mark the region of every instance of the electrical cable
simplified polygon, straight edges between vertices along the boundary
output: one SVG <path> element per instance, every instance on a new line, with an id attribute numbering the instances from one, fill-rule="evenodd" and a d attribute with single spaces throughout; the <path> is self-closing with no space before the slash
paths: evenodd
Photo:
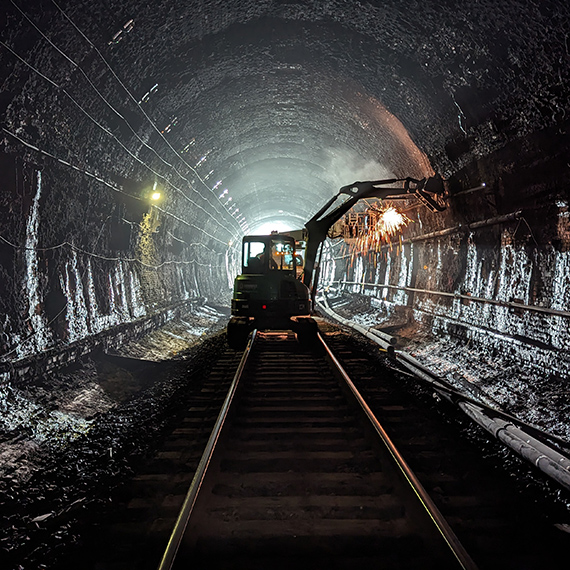
<path id="1" fill-rule="evenodd" d="M 206 183 L 195 169 L 185 161 L 173 147 L 153 121 L 148 115 L 140 104 L 116 73 L 97 47 L 93 43 L 58 4 L 55 0 L 51 1 L 61 13 L 75 29 L 85 40 L 97 54 L 119 84 L 127 94 L 159 136 L 171 150 L 174 154 L 196 177 L 203 185 L 210 192 L 216 197 L 216 193 Z M 190 184 L 190 182 L 184 177 L 172 166 L 176 173 Z M 218 202 L 222 205 L 221 200 L 217 197 Z"/>
<path id="2" fill-rule="evenodd" d="M 3 131 L 17 140 L 24 145 L 56 161 L 98 181 L 115 191 L 138 201 L 143 201 L 138 197 L 130 194 L 122 190 L 118 186 L 107 181 L 93 173 L 77 166 L 29 143 L 14 133 L 3 127 Z M 200 232 L 200 235 L 204 235 L 227 246 L 227 242 L 223 241 L 209 233 L 205 230 L 189 222 L 154 204 L 150 206 L 171 217 L 179 222 Z"/>
<path id="3" fill-rule="evenodd" d="M 197 265 L 205 267 L 211 267 L 211 264 L 206 264 L 193 260 L 186 261 L 182 260 L 168 260 L 158 264 L 148 264 L 136 258 L 118 257 L 111 257 L 93 253 L 76 246 L 70 242 L 65 241 L 55 246 L 36 248 L 32 248 L 15 244 L 0 234 L 0 240 L 14 249 L 24 251 L 47 252 L 67 247 L 79 253 L 95 258 L 107 261 L 116 261 L 121 262 L 136 263 L 147 268 L 158 269 L 168 265 Z M 204 246 L 200 243 L 189 244 L 195 246 Z M 216 255 L 219 256 L 224 255 L 223 253 L 217 252 Z"/>
<path id="4" fill-rule="evenodd" d="M 20 61 L 58 90 L 65 94 L 80 111 L 84 114 L 107 135 L 114 139 L 134 160 L 138 162 L 176 191 L 185 199 L 189 201 L 192 205 L 200 209 L 207 215 L 233 238 L 236 236 L 214 216 L 205 210 L 202 206 L 195 202 L 163 175 L 159 173 L 132 152 L 111 132 L 98 121 L 81 105 L 76 100 L 67 90 L 59 85 L 28 62 L 0 39 L 0 44 Z M 133 130 L 133 132 L 140 142 L 152 150 L 138 135 Z"/>

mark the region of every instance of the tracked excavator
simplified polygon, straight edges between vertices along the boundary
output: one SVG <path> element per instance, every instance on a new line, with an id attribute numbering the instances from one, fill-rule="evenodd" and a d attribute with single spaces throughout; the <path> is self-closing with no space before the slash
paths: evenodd
<path id="1" fill-rule="evenodd" d="M 235 280 L 231 308 L 231 318 L 227 327 L 227 340 L 230 348 L 244 350 L 251 330 L 293 330 L 301 344 L 311 344 L 316 339 L 317 327 L 313 315 L 319 277 L 319 266 L 323 244 L 331 228 L 361 199 L 399 200 L 414 197 L 435 213 L 444 210 L 445 185 L 441 177 L 437 175 L 419 180 L 408 177 L 353 183 L 343 187 L 306 223 L 303 229 L 267 235 L 244 235 L 242 242 L 242 270 Z"/>

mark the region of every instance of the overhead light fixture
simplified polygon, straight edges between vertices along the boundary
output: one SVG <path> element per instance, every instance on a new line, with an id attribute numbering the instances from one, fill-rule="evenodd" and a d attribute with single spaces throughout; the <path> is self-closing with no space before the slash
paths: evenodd
<path id="1" fill-rule="evenodd" d="M 161 198 L 161 193 L 158 189 L 158 184 L 156 180 L 155 179 L 150 197 L 151 200 L 156 202 L 157 201 Z"/>

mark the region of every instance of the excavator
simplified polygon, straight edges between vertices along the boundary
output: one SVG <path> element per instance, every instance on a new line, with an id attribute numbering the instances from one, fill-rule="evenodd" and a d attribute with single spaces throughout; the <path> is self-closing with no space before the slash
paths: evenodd
<path id="1" fill-rule="evenodd" d="M 306 223 L 303 229 L 267 235 L 244 235 L 242 242 L 242 271 L 235 279 L 231 308 L 231 317 L 227 327 L 227 340 L 230 347 L 236 350 L 243 350 L 247 344 L 249 334 L 253 330 L 293 330 L 301 344 L 311 345 L 316 340 L 317 324 L 313 318 L 323 244 L 331 228 L 358 202 L 363 199 L 397 200 L 415 197 L 433 212 L 444 211 L 445 184 L 440 175 L 419 179 L 407 177 L 363 182 L 358 181 L 343 187 Z"/>

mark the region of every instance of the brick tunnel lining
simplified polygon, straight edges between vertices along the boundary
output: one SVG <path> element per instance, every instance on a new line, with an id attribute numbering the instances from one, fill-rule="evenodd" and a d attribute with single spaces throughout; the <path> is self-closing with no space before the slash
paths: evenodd
<path id="1" fill-rule="evenodd" d="M 2 351 L 7 362 L 30 358 L 53 347 L 77 342 L 201 297 L 227 304 L 241 233 L 261 220 L 276 220 L 280 209 L 298 226 L 341 185 L 361 177 L 385 174 L 422 176 L 432 168 L 450 180 L 447 212 L 436 215 L 418 209 L 407 237 L 525 210 L 523 222 L 415 245 L 413 269 L 405 254 L 387 261 L 370 260 L 364 271 L 373 281 L 380 266 L 389 283 L 563 307 L 570 292 L 565 274 L 568 234 L 567 102 L 569 61 L 565 29 L 570 9 L 557 3 L 524 6 L 506 1 L 465 6 L 436 3 L 318 3 L 242 2 L 145 5 L 132 1 L 109 6 L 44 3 L 8 4 L 1 22 L 3 74 L 1 166 L 7 180 L 0 204 L 3 231 L 0 252 Z M 567 337 L 567 324 L 510 315 L 495 327 L 516 328 L 533 342 L 559 349 Z M 471 315 L 460 316 L 460 326 L 441 325 L 443 319 L 455 318 L 453 304 L 418 299 L 416 322 L 425 324 L 420 311 L 431 311 L 427 329 L 461 340 Z M 155 186 L 163 187 L 164 201 L 152 208 L 147 197 Z M 351 278 L 350 270 L 338 260 L 337 277 Z M 406 295 L 395 294 L 396 303 L 409 304 Z M 486 182 L 478 192 L 461 193 Z"/>

